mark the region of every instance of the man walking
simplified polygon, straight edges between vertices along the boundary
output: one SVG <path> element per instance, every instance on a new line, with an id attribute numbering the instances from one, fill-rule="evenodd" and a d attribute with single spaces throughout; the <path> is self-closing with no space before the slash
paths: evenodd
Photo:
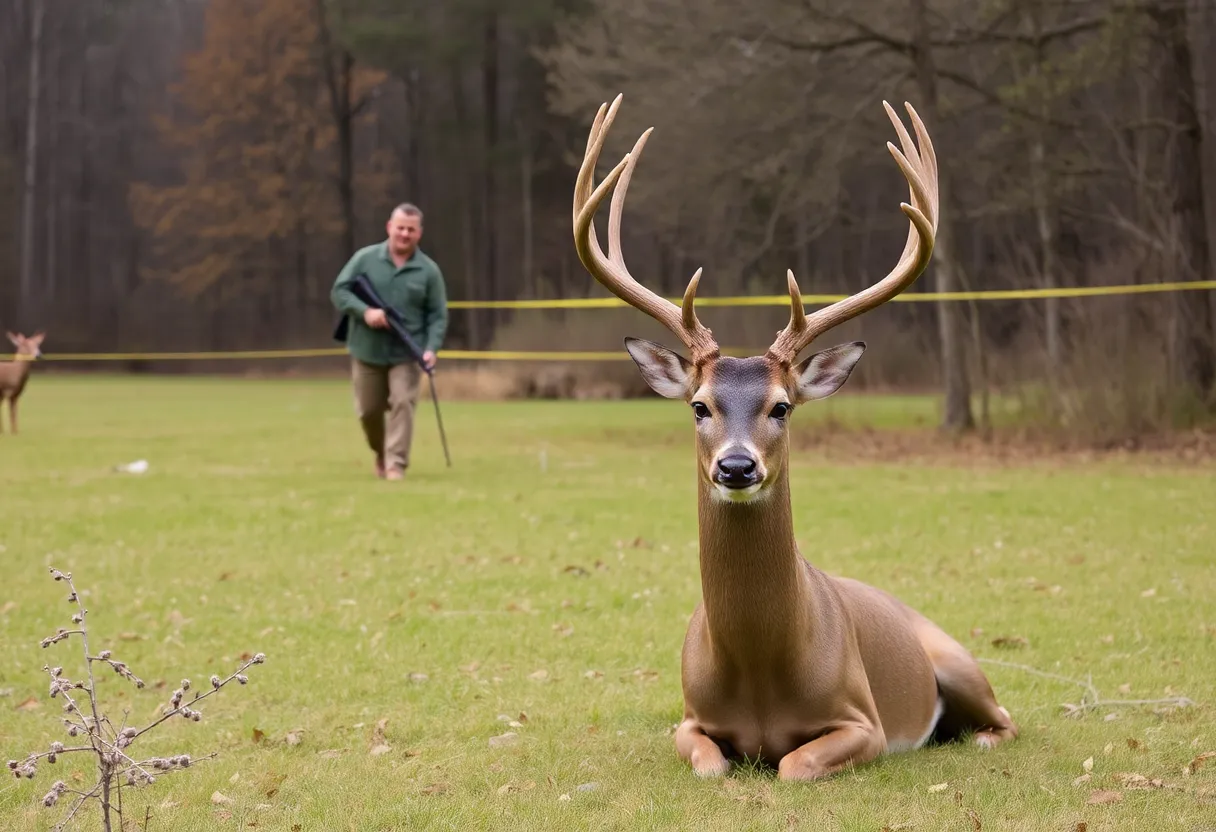
<path id="1" fill-rule="evenodd" d="M 433 367 L 448 325 L 446 285 L 440 267 L 418 247 L 423 227 L 423 213 L 415 206 L 405 202 L 394 209 L 386 225 L 387 240 L 358 250 L 339 273 L 330 295 L 335 309 L 350 318 L 347 345 L 350 352 L 355 406 L 368 445 L 375 455 L 376 475 L 391 480 L 401 480 L 410 462 L 415 407 L 418 396 L 422 371 L 401 341 L 392 334 L 384 311 L 369 307 L 350 291 L 355 276 L 365 274 L 385 302 L 400 311 L 407 330 L 424 352 L 423 359 L 428 368 Z"/>

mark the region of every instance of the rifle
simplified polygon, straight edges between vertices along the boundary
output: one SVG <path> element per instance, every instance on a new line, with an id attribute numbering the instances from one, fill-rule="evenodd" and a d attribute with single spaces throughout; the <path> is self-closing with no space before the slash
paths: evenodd
<path id="1" fill-rule="evenodd" d="M 423 358 L 423 353 L 407 330 L 400 314 L 396 309 L 382 299 L 366 275 L 360 272 L 353 280 L 351 290 L 354 295 L 370 307 L 384 310 L 391 331 L 402 341 L 413 358 L 427 375 L 436 413 L 439 431 L 447 465 L 451 468 L 451 461 L 440 412 L 438 399 L 434 381 L 433 368 L 427 366 Z M 344 314 L 333 334 L 336 340 L 345 342 L 349 318 Z"/>

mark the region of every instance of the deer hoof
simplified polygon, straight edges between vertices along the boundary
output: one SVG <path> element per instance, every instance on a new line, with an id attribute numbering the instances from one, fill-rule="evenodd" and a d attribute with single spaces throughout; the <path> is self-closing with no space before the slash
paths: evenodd
<path id="1" fill-rule="evenodd" d="M 731 763 L 723 757 L 720 753 L 716 759 L 697 759 L 701 756 L 696 754 L 691 762 L 694 773 L 701 778 L 714 778 L 724 776 L 731 770 Z"/>

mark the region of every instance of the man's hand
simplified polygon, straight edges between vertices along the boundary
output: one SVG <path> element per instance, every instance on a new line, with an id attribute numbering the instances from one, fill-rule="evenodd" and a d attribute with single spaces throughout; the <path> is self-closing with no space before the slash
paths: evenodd
<path id="1" fill-rule="evenodd" d="M 387 317 L 384 310 L 375 308 L 369 308 L 364 312 L 363 317 L 364 321 L 369 327 L 377 329 L 383 329 L 388 327 Z"/>
<path id="2" fill-rule="evenodd" d="M 433 368 L 436 363 L 436 356 L 434 352 L 430 350 L 426 350 L 423 354 L 423 360 L 424 364 L 428 370 Z"/>

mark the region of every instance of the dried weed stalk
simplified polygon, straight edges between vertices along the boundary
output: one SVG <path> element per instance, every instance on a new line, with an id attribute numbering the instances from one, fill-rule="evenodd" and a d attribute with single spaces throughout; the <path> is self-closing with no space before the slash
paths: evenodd
<path id="1" fill-rule="evenodd" d="M 86 790 L 75 789 L 59 779 L 42 799 L 44 807 L 53 807 L 69 795 L 73 801 L 65 817 L 55 827 L 56 832 L 65 829 L 89 801 L 99 802 L 104 831 L 111 832 L 114 818 L 122 829 L 122 788 L 150 785 L 160 776 L 191 767 L 202 760 L 213 758 L 214 753 L 198 759 L 186 754 L 139 759 L 132 750 L 141 737 L 175 716 L 198 723 L 202 716 L 196 705 L 233 681 L 247 685 L 246 669 L 266 661 L 263 652 L 251 657 L 226 679 L 213 674 L 205 691 L 193 690 L 191 682 L 184 678 L 157 718 L 141 729 L 126 725 L 127 711 L 117 726 L 104 711 L 97 697 L 94 665 L 103 665 L 141 689 L 146 685 L 125 662 L 114 659 L 110 650 L 90 653 L 87 614 L 70 574 L 51 567 L 50 572 L 55 581 L 65 581 L 70 589 L 66 600 L 78 609 L 72 617 L 73 629 L 59 628 L 55 634 L 42 640 L 43 649 L 78 635 L 87 671 L 87 681 L 72 681 L 61 667 L 43 666 L 49 677 L 49 697 L 64 700 L 62 722 L 71 745 L 55 740 L 45 752 L 31 753 L 23 760 L 9 760 L 7 767 L 16 778 L 34 779 L 40 760 L 54 765 L 61 756 L 80 753 L 94 754 L 97 762 L 97 781 Z"/>

